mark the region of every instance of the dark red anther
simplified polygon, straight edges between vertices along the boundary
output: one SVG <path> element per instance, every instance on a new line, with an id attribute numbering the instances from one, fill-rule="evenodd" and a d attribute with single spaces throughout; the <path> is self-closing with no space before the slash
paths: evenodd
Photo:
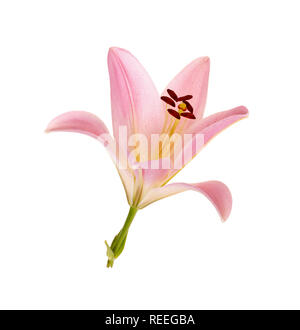
<path id="1" fill-rule="evenodd" d="M 176 93 L 172 90 L 171 89 L 167 89 L 167 91 L 170 97 L 166 96 L 161 96 L 161 99 L 167 104 L 173 107 L 178 107 L 179 112 L 173 109 L 167 109 L 168 113 L 177 119 L 180 120 L 181 117 L 183 117 L 191 119 L 196 119 L 196 118 L 193 114 L 193 108 L 191 104 L 187 101 L 193 98 L 193 96 L 188 94 L 184 96 L 178 97 Z M 183 102 L 179 104 L 177 102 Z M 185 111 L 188 110 L 188 112 Z"/>
<path id="2" fill-rule="evenodd" d="M 170 114 L 174 117 L 180 120 L 180 114 L 174 110 L 170 109 L 167 110 L 169 113 Z"/>
<path id="3" fill-rule="evenodd" d="M 188 111 L 192 113 L 193 113 L 193 108 L 191 104 L 187 101 L 183 101 L 183 102 L 186 106 Z"/>
<path id="4" fill-rule="evenodd" d="M 186 95 L 181 97 L 180 97 L 176 100 L 179 101 L 184 101 L 189 100 L 194 97 L 191 95 Z"/>
<path id="5" fill-rule="evenodd" d="M 175 103 L 172 99 L 167 96 L 162 96 L 161 99 L 168 104 L 174 107 L 175 107 Z"/>
<path id="6" fill-rule="evenodd" d="M 169 89 L 167 89 L 168 94 L 170 95 L 173 100 L 177 101 L 178 99 L 177 95 L 176 94 L 173 90 Z"/>
<path id="7" fill-rule="evenodd" d="M 191 119 L 196 119 L 196 118 L 192 113 L 186 112 L 185 113 L 181 113 L 181 117 L 183 117 Z"/>

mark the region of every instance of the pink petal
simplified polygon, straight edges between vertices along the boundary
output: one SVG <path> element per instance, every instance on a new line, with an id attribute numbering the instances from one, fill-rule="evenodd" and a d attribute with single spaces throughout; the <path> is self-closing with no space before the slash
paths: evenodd
<path id="1" fill-rule="evenodd" d="M 91 113 L 83 111 L 71 111 L 58 116 L 51 121 L 46 128 L 46 132 L 61 131 L 77 132 L 79 133 L 86 134 L 95 138 L 97 138 L 103 134 L 109 134 L 107 127 L 105 125 L 98 117 Z"/>
<path id="2" fill-rule="evenodd" d="M 247 108 L 243 106 L 240 106 L 230 110 L 217 113 L 205 118 L 197 123 L 191 127 L 190 132 L 193 136 L 190 143 L 184 145 L 182 154 L 177 155 L 178 159 L 175 161 L 179 161 L 180 157 L 182 157 L 181 161 L 184 166 L 193 158 L 198 154 L 201 149 L 214 137 L 223 130 L 231 125 L 236 122 L 248 116 L 248 112 Z M 174 171 L 170 174 L 174 175 Z"/>
<path id="3" fill-rule="evenodd" d="M 148 160 L 144 162 L 137 162 L 129 156 L 128 159 L 130 168 L 132 168 L 135 172 L 137 178 L 140 173 L 143 181 L 143 186 L 144 191 L 152 188 L 153 187 L 157 187 L 161 186 L 161 182 L 163 182 L 167 177 L 170 170 L 167 165 L 165 169 L 163 166 L 164 161 L 168 165 L 170 161 L 169 159 Z"/>
<path id="4" fill-rule="evenodd" d="M 134 56 L 124 49 L 114 47 L 109 50 L 108 57 L 108 65 L 110 77 L 112 116 L 114 137 L 118 140 L 119 132 L 119 126 L 127 126 L 128 130 L 128 136 L 135 133 L 142 133 L 148 136 L 155 133 L 160 133 L 162 127 L 165 113 L 161 111 L 160 105 L 161 101 L 159 95 L 150 77 L 143 67 Z"/>
<path id="5" fill-rule="evenodd" d="M 249 113 L 247 108 L 243 106 L 239 106 L 229 110 L 216 113 L 207 117 L 200 121 L 195 123 L 191 128 L 193 133 L 200 133 L 205 134 L 205 143 L 207 143 L 210 139 L 229 126 L 234 123 L 242 119 L 247 117 Z"/>
<path id="6" fill-rule="evenodd" d="M 230 191 L 226 185 L 221 182 L 217 181 L 206 181 L 208 182 L 196 183 L 197 184 L 177 183 L 169 184 L 163 187 L 153 189 L 144 197 L 139 206 L 140 209 L 156 201 L 175 194 L 188 190 L 194 190 L 203 194 L 211 201 L 220 215 L 222 220 L 225 221 L 230 214 L 232 206 L 232 197 Z"/>
<path id="7" fill-rule="evenodd" d="M 45 132 L 64 131 L 71 132 L 75 132 L 85 134 L 97 139 L 103 143 L 116 166 L 125 190 L 128 202 L 131 205 L 133 201 L 133 188 L 134 176 L 133 172 L 129 169 L 118 168 L 118 164 L 122 155 L 116 155 L 117 147 L 109 133 L 107 128 L 103 122 L 99 118 L 93 114 L 83 111 L 71 111 L 63 114 L 53 119 L 48 125 Z"/>
<path id="8" fill-rule="evenodd" d="M 167 89 L 171 89 L 180 97 L 187 95 L 191 95 L 194 97 L 188 101 L 194 107 L 194 114 L 198 120 L 202 118 L 206 102 L 208 85 L 209 72 L 210 66 L 210 62 L 208 57 L 202 57 L 195 60 L 188 65 L 171 81 L 162 94 L 163 96 L 167 95 Z M 163 110 L 165 110 L 165 104 L 163 104 Z M 186 121 L 185 119 L 182 121 Z"/>

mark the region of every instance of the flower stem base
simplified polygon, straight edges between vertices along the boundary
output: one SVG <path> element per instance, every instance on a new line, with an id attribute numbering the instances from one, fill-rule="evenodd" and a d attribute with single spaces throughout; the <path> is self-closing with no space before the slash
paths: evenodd
<path id="1" fill-rule="evenodd" d="M 115 260 L 122 252 L 125 246 L 127 236 L 129 228 L 138 210 L 137 208 L 131 206 L 126 220 L 124 225 L 120 232 L 116 235 L 110 247 L 107 242 L 106 240 L 105 242 L 107 249 L 107 253 L 106 253 L 108 258 L 107 265 L 108 268 L 113 266 Z"/>

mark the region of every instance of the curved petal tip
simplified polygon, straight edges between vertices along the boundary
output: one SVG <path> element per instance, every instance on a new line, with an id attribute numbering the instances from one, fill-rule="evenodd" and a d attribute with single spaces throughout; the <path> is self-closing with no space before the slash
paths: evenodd
<path id="1" fill-rule="evenodd" d="M 232 207 L 232 196 L 230 191 L 228 187 L 223 183 L 219 181 L 206 181 L 208 182 L 194 183 L 196 184 L 178 183 L 174 183 L 158 188 L 152 189 L 142 200 L 139 207 L 142 208 L 156 201 L 175 194 L 189 190 L 193 190 L 201 193 L 207 197 L 212 203 L 215 207 L 219 214 L 223 222 L 226 221 L 230 214 Z"/>
<path id="2" fill-rule="evenodd" d="M 231 212 L 232 206 L 232 196 L 230 191 L 228 187 L 223 183 L 219 181 L 210 181 L 206 182 L 199 183 L 194 185 L 197 191 L 202 192 L 212 203 L 215 207 L 219 214 L 221 218 L 222 222 L 225 222 L 228 218 Z"/>
<path id="3" fill-rule="evenodd" d="M 245 117 L 249 115 L 249 113 L 248 109 L 244 106 L 240 106 L 238 107 L 237 108 L 237 109 L 239 113 L 240 114 L 245 116 Z"/>
<path id="4" fill-rule="evenodd" d="M 72 111 L 60 115 L 53 119 L 48 125 L 45 131 L 47 133 L 55 131 L 64 131 L 75 132 L 85 134 L 97 138 L 102 134 L 107 134 L 108 130 L 104 123 L 95 115 L 91 113 L 83 111 Z"/>
<path id="5" fill-rule="evenodd" d="M 202 56 L 204 57 L 200 57 L 198 60 L 204 63 L 206 62 L 210 62 L 210 58 L 207 56 Z"/>

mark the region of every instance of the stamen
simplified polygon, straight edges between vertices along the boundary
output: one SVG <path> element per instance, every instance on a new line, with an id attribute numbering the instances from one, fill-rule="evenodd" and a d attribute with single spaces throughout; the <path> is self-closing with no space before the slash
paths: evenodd
<path id="1" fill-rule="evenodd" d="M 177 101 L 178 99 L 177 95 L 176 94 L 173 90 L 169 89 L 167 89 L 168 94 L 170 95 L 173 100 Z"/>
<path id="2" fill-rule="evenodd" d="M 183 117 L 191 119 L 196 119 L 196 118 L 192 113 L 186 112 L 185 113 L 181 113 L 181 117 Z"/>
<path id="3" fill-rule="evenodd" d="M 191 95 L 187 95 L 185 96 L 180 97 L 176 100 L 179 101 L 183 101 L 188 100 L 194 97 Z"/>
<path id="4" fill-rule="evenodd" d="M 169 109 L 167 110 L 169 113 L 170 114 L 174 117 L 180 120 L 180 114 L 174 110 L 173 109 Z"/>
<path id="5" fill-rule="evenodd" d="M 191 111 L 189 112 L 193 113 L 193 108 L 191 104 L 187 101 L 183 101 L 183 102 L 186 106 L 188 111 Z"/>
<path id="6" fill-rule="evenodd" d="M 170 97 L 166 96 L 161 96 L 161 98 L 166 104 L 166 106 L 168 113 L 177 119 L 180 120 L 181 116 L 187 118 L 192 119 L 196 119 L 196 118 L 193 114 L 193 108 L 191 104 L 187 101 L 193 98 L 193 96 L 189 94 L 184 96 L 178 97 L 176 93 L 172 90 L 171 89 L 167 89 L 167 91 Z M 168 105 L 175 107 L 177 106 L 177 109 L 168 109 Z M 167 121 L 166 119 L 164 126 L 164 130 L 165 130 Z M 175 121 L 174 125 L 176 125 L 177 126 L 179 122 Z M 185 112 L 188 109 L 189 113 Z M 179 104 L 176 102 L 180 102 Z"/>
<path id="7" fill-rule="evenodd" d="M 162 96 L 161 99 L 168 104 L 174 107 L 175 107 L 175 102 L 170 98 L 166 96 Z"/>

